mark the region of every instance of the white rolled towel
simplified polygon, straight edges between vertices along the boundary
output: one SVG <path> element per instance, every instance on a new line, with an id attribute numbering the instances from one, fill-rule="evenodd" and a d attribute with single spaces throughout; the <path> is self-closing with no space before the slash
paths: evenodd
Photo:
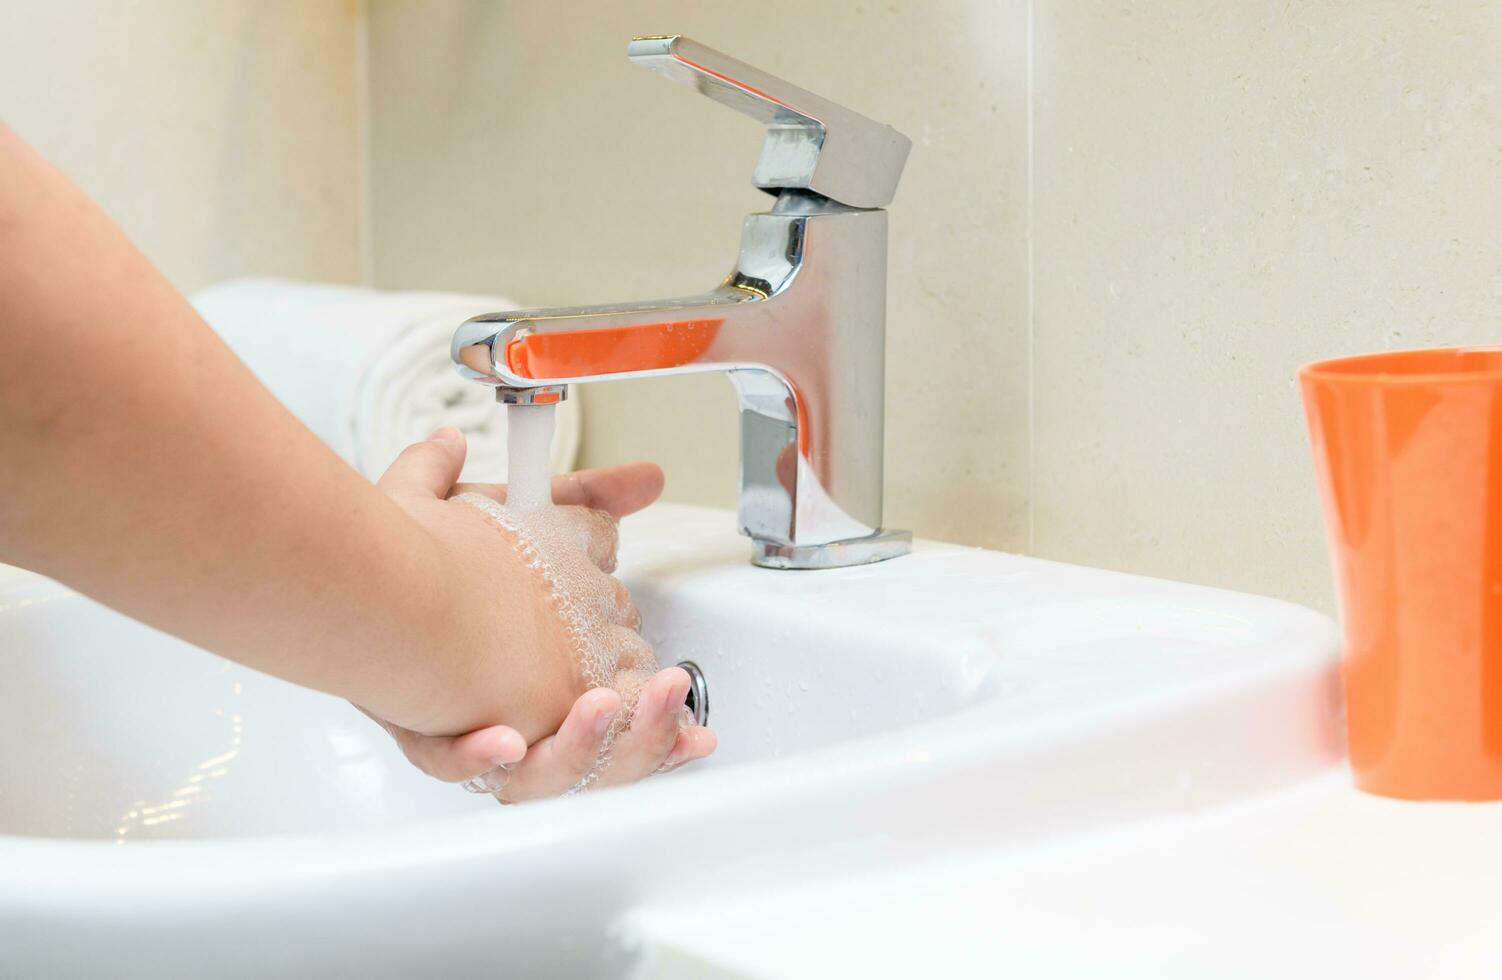
<path id="1" fill-rule="evenodd" d="M 371 479 L 377 478 L 404 447 L 446 424 L 465 432 L 469 449 L 462 479 L 495 482 L 506 480 L 507 417 L 488 387 L 460 378 L 450 361 L 450 341 L 456 327 L 469 316 L 513 308 L 515 304 L 501 297 L 432 292 L 397 292 L 265 278 L 231 280 L 199 291 L 191 298 L 196 309 L 268 388 L 337 453 Z M 573 468 L 580 437 L 579 406 L 572 398 L 559 406 L 552 452 L 555 473 Z"/>

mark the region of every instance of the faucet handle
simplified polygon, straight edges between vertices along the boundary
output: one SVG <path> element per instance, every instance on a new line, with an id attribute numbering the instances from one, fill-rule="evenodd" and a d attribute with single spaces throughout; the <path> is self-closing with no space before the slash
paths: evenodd
<path id="1" fill-rule="evenodd" d="M 887 124 L 879 123 L 681 35 L 641 36 L 631 40 L 627 54 L 634 62 L 672 79 L 692 86 L 701 93 L 765 124 L 768 133 L 752 179 L 756 187 L 774 193 L 783 188 L 804 188 L 853 208 L 879 208 L 891 203 L 911 145 L 910 140 Z"/>

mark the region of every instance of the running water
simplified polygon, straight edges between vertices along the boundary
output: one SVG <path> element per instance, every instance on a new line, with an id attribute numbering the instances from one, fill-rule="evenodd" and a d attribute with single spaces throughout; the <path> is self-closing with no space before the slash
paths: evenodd
<path id="1" fill-rule="evenodd" d="M 636 631 L 620 621 L 615 580 L 608 574 L 614 566 L 599 568 L 581 543 L 581 528 L 593 528 L 596 538 L 615 534 L 614 519 L 602 511 L 587 512 L 581 519 L 577 508 L 563 509 L 553 506 L 551 494 L 551 449 L 556 405 L 509 405 L 508 410 L 508 492 L 504 506 L 480 494 L 462 494 L 457 499 L 481 509 L 516 538 L 517 547 L 530 566 L 541 574 L 572 644 L 581 682 L 586 688 L 609 687 L 621 694 L 623 706 L 606 734 L 596 763 L 569 792 L 578 792 L 593 783 L 608 764 L 611 745 L 629 723 L 643 685 L 658 668 L 652 648 Z M 506 775 L 502 767 L 474 781 L 466 788 L 497 793 L 504 788 Z"/>
<path id="2" fill-rule="evenodd" d="M 556 404 L 534 405 L 514 404 L 508 406 L 508 483 L 507 508 L 519 512 L 529 512 L 551 507 L 551 445 L 554 429 Z"/>

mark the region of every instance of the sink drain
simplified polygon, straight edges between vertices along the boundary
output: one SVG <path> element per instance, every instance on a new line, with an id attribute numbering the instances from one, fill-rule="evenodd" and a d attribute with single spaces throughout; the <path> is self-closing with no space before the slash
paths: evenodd
<path id="1" fill-rule="evenodd" d="M 702 670 L 693 661 L 681 661 L 676 665 L 687 672 L 691 682 L 685 705 L 693 715 L 697 725 L 702 726 L 707 725 L 709 710 L 708 685 Z"/>

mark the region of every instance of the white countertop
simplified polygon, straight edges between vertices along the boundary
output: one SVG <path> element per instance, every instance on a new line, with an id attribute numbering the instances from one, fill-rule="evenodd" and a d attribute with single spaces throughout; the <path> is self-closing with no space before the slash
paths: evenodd
<path id="1" fill-rule="evenodd" d="M 1420 804 L 1382 799 L 1355 791 L 1343 770 L 1275 794 L 1099 833 L 854 878 L 706 904 L 689 896 L 683 905 L 641 911 L 633 924 L 654 955 L 656 977 L 971 977 L 1266 977 L 1459 978 L 1502 977 L 1502 804 Z"/>

